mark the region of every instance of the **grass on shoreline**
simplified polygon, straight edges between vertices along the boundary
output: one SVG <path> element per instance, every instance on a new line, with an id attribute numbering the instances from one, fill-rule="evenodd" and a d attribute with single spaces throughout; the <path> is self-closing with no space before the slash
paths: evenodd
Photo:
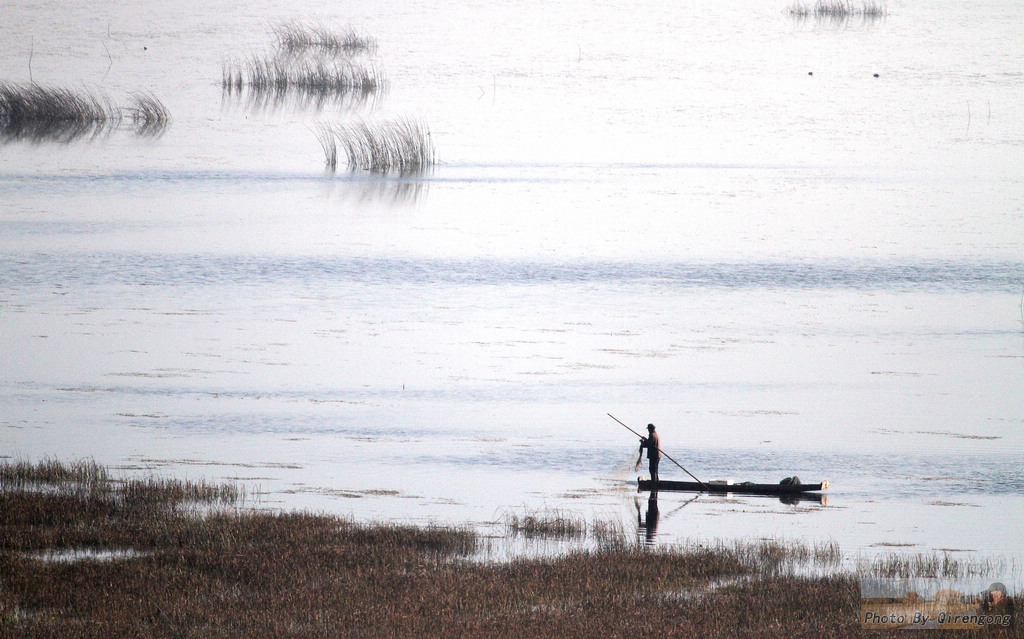
<path id="1" fill-rule="evenodd" d="M 19 463 L 0 465 L 0 635 L 7 637 L 420 637 L 728 637 L 902 637 L 897 631 L 861 630 L 858 621 L 859 584 L 854 575 L 800 576 L 773 568 L 798 546 L 764 544 L 656 549 L 633 543 L 617 549 L 572 552 L 561 557 L 490 563 L 472 560 L 478 544 L 475 532 L 459 528 L 360 524 L 336 517 L 306 513 L 251 512 L 232 507 L 229 487 L 204 484 L 198 495 L 217 508 L 186 508 L 194 493 L 175 480 L 113 479 L 105 469 L 89 462 L 67 464 L 49 461 L 38 464 Z M 89 555 L 77 561 L 45 561 L 38 551 L 77 548 L 124 551 L 114 559 Z"/>

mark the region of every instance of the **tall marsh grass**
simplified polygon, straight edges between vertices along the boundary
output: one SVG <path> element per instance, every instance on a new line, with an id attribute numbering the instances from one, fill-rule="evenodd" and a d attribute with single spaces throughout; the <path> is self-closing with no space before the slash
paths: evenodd
<path id="1" fill-rule="evenodd" d="M 149 93 L 134 93 L 129 96 L 127 105 L 120 107 L 105 95 L 97 95 L 85 90 L 76 90 L 60 87 L 48 87 L 32 83 L 28 84 L 0 83 L 0 138 L 6 141 L 58 142 L 68 143 L 81 138 L 92 138 L 114 130 L 126 128 L 141 136 L 156 136 L 162 134 L 170 124 L 169 112 L 159 99 Z"/>
<path id="2" fill-rule="evenodd" d="M 409 118 L 371 122 L 360 120 L 347 124 L 322 125 L 316 134 L 325 153 L 326 167 L 332 171 L 336 169 L 339 156 L 338 146 L 345 157 L 351 171 L 363 171 L 376 175 L 396 174 L 400 176 L 412 176 L 426 174 L 436 164 L 436 154 L 429 129 L 421 122 Z"/>

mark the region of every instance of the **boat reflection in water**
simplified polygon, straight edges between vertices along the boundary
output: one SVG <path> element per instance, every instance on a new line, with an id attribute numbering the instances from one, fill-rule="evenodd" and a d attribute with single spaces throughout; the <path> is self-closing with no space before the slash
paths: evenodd
<path id="1" fill-rule="evenodd" d="M 796 494 L 780 495 L 778 497 L 780 503 L 792 505 L 802 502 L 810 502 L 817 503 L 823 506 L 828 506 L 828 495 L 817 493 L 800 493 Z"/>
<path id="2" fill-rule="evenodd" d="M 803 492 L 792 492 L 774 493 L 761 491 L 745 492 L 742 485 L 736 485 L 737 490 L 720 490 L 716 484 L 708 484 L 713 487 L 711 491 L 700 491 L 692 498 L 684 502 L 665 516 L 670 517 L 683 508 L 705 495 L 725 498 L 729 500 L 738 497 L 767 498 L 777 498 L 781 504 L 794 505 L 804 502 L 810 502 L 824 506 L 828 506 L 828 495 L 814 491 L 828 488 L 827 481 L 817 485 L 807 485 Z M 636 499 L 634 503 L 637 515 L 638 535 L 646 545 L 655 545 L 657 537 L 659 523 L 662 517 L 658 506 L 658 490 L 653 490 L 649 494 L 645 513 L 642 508 L 640 499 Z M 638 492 L 650 489 L 650 481 L 641 479 Z M 666 490 L 665 482 L 659 482 L 658 489 Z"/>
<path id="3" fill-rule="evenodd" d="M 655 485 L 648 479 L 639 478 L 637 482 L 638 492 L 650 491 L 652 496 L 656 496 L 658 491 L 685 492 L 692 492 L 730 496 L 735 494 L 778 497 L 782 503 L 792 504 L 802 501 L 815 501 L 827 506 L 827 496 L 821 493 L 829 488 L 829 483 L 825 481 L 813 484 L 803 484 L 798 481 L 791 483 L 766 484 L 750 482 L 734 483 L 728 480 L 715 480 L 707 482 L 697 482 L 661 480 Z"/>

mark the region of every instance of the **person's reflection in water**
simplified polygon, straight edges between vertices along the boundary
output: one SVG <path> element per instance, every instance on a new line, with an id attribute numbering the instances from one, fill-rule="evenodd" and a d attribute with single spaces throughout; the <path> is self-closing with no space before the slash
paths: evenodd
<path id="1" fill-rule="evenodd" d="M 657 494 L 652 492 L 647 502 L 647 507 L 646 518 L 641 512 L 639 501 L 635 502 L 637 512 L 638 524 L 640 533 L 644 535 L 646 545 L 653 545 L 656 540 L 659 518 L 659 511 L 658 507 Z"/>

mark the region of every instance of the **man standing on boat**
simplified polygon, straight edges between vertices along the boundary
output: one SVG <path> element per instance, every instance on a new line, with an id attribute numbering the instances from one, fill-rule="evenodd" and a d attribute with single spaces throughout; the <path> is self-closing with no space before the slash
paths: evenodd
<path id="1" fill-rule="evenodd" d="M 649 463 L 650 479 L 652 483 L 652 488 L 656 491 L 658 479 L 658 467 L 661 455 L 660 448 L 660 436 L 656 433 L 654 424 L 649 424 L 647 428 L 649 433 L 648 438 L 641 438 L 639 451 L 640 451 L 636 466 L 638 468 L 642 460 L 644 449 L 646 449 Z"/>

